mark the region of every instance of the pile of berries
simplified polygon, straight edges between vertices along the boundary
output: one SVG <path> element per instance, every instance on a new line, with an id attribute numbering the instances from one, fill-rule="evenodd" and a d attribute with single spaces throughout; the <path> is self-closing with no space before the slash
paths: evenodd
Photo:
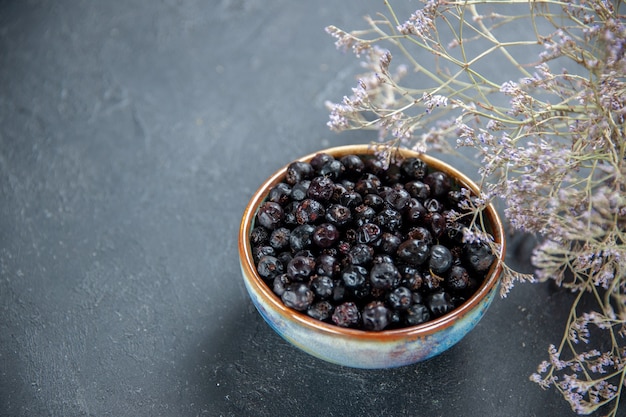
<path id="1" fill-rule="evenodd" d="M 326 153 L 318 153 L 308 162 L 295 161 L 288 166 L 284 179 L 270 190 L 266 199 L 258 209 L 250 238 L 257 272 L 285 305 L 322 321 L 345 327 L 374 331 L 417 325 L 446 314 L 461 304 L 476 291 L 496 257 L 485 243 L 463 243 L 463 229 L 468 226 L 460 220 L 451 220 L 447 215 L 450 210 L 462 212 L 460 203 L 466 198 L 453 178 L 444 172 L 431 169 L 420 158 L 406 158 L 385 168 L 378 159 L 372 156 L 348 155 L 336 158 Z"/>

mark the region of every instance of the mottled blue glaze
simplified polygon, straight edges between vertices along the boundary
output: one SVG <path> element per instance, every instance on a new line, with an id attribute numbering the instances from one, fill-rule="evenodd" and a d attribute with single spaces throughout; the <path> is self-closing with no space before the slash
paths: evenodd
<path id="1" fill-rule="evenodd" d="M 286 307 L 256 273 L 248 237 L 253 224 L 256 210 L 269 191 L 284 175 L 284 167 L 267 180 L 259 189 L 246 208 L 241 225 L 239 239 L 240 264 L 246 288 L 254 305 L 264 319 L 275 332 L 293 345 L 314 356 L 332 363 L 355 368 L 392 368 L 416 363 L 440 354 L 458 342 L 477 325 L 494 299 L 498 286 L 501 264 L 496 262 L 475 294 L 462 305 L 446 315 L 418 326 L 379 332 L 370 332 L 343 328 L 318 321 Z M 464 186 L 477 192 L 477 186 L 462 174 L 436 159 L 404 150 L 404 156 L 416 156 L 422 158 L 429 165 L 453 175 Z M 502 245 L 502 254 L 505 245 L 502 225 L 493 207 L 489 207 L 487 215 L 495 240 Z M 351 153 L 363 155 L 371 152 L 366 145 L 334 148 L 322 151 L 338 157 Z M 310 160 L 313 154 L 300 159 Z"/>

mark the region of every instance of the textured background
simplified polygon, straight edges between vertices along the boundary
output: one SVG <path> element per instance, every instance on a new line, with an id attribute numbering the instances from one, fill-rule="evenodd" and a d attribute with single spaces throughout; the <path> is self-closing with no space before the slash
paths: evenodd
<path id="1" fill-rule="evenodd" d="M 339 54 L 323 28 L 330 23 L 349 29 L 363 27 L 361 16 L 382 10 L 382 1 L 215 0 L 211 1 L 0 1 L 0 414 L 10 416 L 419 416 L 570 416 L 568 404 L 553 390 L 543 391 L 527 377 L 547 355 L 547 345 L 560 341 L 567 295 L 551 292 L 547 285 L 519 285 L 506 300 L 497 299 L 477 328 L 451 350 L 425 363 L 394 370 L 368 371 L 343 368 L 319 361 L 296 350 L 273 333 L 250 304 L 240 276 L 236 244 L 240 218 L 247 201 L 263 179 L 294 158 L 333 145 L 368 142 L 375 137 L 367 133 L 329 133 L 324 100 L 337 100 L 350 91 L 360 67 L 352 56 Z M 528 273 L 531 240 L 512 235 L 508 252 L 511 265 Z"/>

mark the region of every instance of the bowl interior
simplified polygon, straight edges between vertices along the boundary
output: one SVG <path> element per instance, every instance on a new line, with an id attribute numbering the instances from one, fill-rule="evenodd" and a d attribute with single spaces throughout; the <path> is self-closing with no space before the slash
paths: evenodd
<path id="1" fill-rule="evenodd" d="M 256 211 L 266 198 L 270 189 L 283 180 L 288 165 L 285 165 L 265 181 L 254 194 L 244 211 L 239 234 L 239 254 L 243 273 L 248 282 L 265 302 L 282 315 L 303 325 L 324 333 L 347 336 L 354 338 L 377 339 L 425 336 L 450 325 L 470 311 L 497 286 L 502 267 L 502 263 L 505 250 L 505 242 L 503 225 L 494 207 L 489 205 L 483 213 L 488 231 L 500 247 L 499 258 L 494 261 L 479 288 L 462 304 L 447 314 L 419 325 L 375 332 L 341 327 L 317 320 L 284 305 L 282 301 L 263 280 L 256 271 L 249 237 L 255 221 Z M 474 194 L 479 194 L 479 187 L 467 176 L 446 163 L 430 156 L 399 148 L 396 155 L 400 158 L 415 157 L 421 158 L 431 169 L 442 171 L 453 177 L 459 186 L 469 189 Z M 369 145 L 349 145 L 322 150 L 305 156 L 297 160 L 309 162 L 317 153 L 324 152 L 338 158 L 349 154 L 364 155 L 372 155 L 374 151 Z"/>

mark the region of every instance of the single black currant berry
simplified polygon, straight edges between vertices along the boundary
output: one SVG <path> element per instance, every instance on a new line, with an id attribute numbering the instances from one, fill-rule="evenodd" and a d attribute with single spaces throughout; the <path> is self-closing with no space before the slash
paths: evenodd
<path id="1" fill-rule="evenodd" d="M 358 206 L 353 210 L 353 214 L 356 226 L 361 226 L 364 224 L 372 222 L 372 221 L 376 215 L 376 211 L 371 207 L 363 204 Z"/>
<path id="2" fill-rule="evenodd" d="M 388 232 L 384 232 L 381 236 L 378 247 L 380 251 L 381 251 L 385 254 L 391 255 L 396 253 L 399 246 L 402 242 L 402 239 L 398 235 Z"/>
<path id="3" fill-rule="evenodd" d="M 291 187 L 288 183 L 281 182 L 276 185 L 269 191 L 268 196 L 268 201 L 276 202 L 282 205 L 286 204 L 289 201 L 291 192 Z"/>
<path id="4" fill-rule="evenodd" d="M 442 275 L 452 266 L 453 258 L 452 254 L 446 246 L 437 244 L 431 247 L 429 262 L 429 267 L 432 272 L 438 275 Z"/>
<path id="5" fill-rule="evenodd" d="M 359 227 L 356 231 L 356 242 L 364 244 L 372 244 L 381 238 L 382 232 L 381 228 L 377 225 L 373 223 L 367 223 Z"/>
<path id="6" fill-rule="evenodd" d="M 438 291 L 428 295 L 426 301 L 428 307 L 431 313 L 436 317 L 441 316 L 453 310 L 454 306 L 448 293 L 442 291 Z"/>
<path id="7" fill-rule="evenodd" d="M 351 190 L 353 191 L 347 191 L 340 195 L 338 199 L 338 203 L 351 209 L 363 204 L 363 197 L 358 192 Z"/>
<path id="8" fill-rule="evenodd" d="M 383 209 L 385 204 L 385 201 L 380 195 L 376 194 L 366 194 L 363 198 L 363 204 L 367 205 L 373 209 L 377 212 Z"/>
<path id="9" fill-rule="evenodd" d="M 358 287 L 363 286 L 367 278 L 367 269 L 361 266 L 355 265 L 349 265 L 343 269 L 340 274 L 342 280 L 345 286 L 349 288 L 354 288 Z"/>
<path id="10" fill-rule="evenodd" d="M 400 230 L 402 223 L 402 216 L 400 212 L 390 207 L 382 210 L 376 215 L 375 222 L 380 226 L 387 231 L 394 232 Z"/>
<path id="11" fill-rule="evenodd" d="M 334 184 L 333 180 L 329 177 L 325 176 L 319 176 L 312 179 L 307 192 L 307 196 L 312 199 L 322 202 L 326 202 L 330 200 L 333 194 L 334 190 Z"/>
<path id="12" fill-rule="evenodd" d="M 278 275 L 282 274 L 284 270 L 284 266 L 280 260 L 273 256 L 267 255 L 262 257 L 261 257 L 257 265 L 257 271 L 262 278 L 266 280 L 271 280 Z"/>
<path id="13" fill-rule="evenodd" d="M 315 261 L 316 268 L 315 273 L 319 275 L 325 275 L 334 278 L 339 271 L 340 266 L 338 261 L 336 257 L 332 255 L 323 253 L 318 256 Z"/>
<path id="14" fill-rule="evenodd" d="M 319 152 L 321 153 L 317 153 L 311 160 L 310 163 L 313 168 L 315 171 L 319 171 L 325 164 L 335 159 L 332 155 L 328 154 L 329 153 Z"/>
<path id="15" fill-rule="evenodd" d="M 252 246 L 258 246 L 266 243 L 270 235 L 270 231 L 266 228 L 261 226 L 257 226 L 252 229 L 250 236 L 250 242 Z"/>
<path id="16" fill-rule="evenodd" d="M 354 302 L 344 302 L 336 307 L 332 315 L 332 321 L 337 325 L 343 327 L 356 327 L 360 322 L 360 314 L 359 310 L 357 306 Z"/>
<path id="17" fill-rule="evenodd" d="M 405 188 L 413 198 L 416 198 L 422 201 L 426 199 L 430 196 L 430 187 L 426 184 L 421 181 L 412 181 L 405 184 Z"/>
<path id="18" fill-rule="evenodd" d="M 425 240 L 409 239 L 400 244 L 396 253 L 399 260 L 413 266 L 418 266 L 423 264 L 428 258 L 430 250 L 430 246 Z"/>
<path id="19" fill-rule="evenodd" d="M 363 327 L 365 330 L 376 331 L 380 331 L 386 328 L 390 321 L 390 311 L 381 301 L 372 301 L 363 307 L 362 317 Z"/>
<path id="20" fill-rule="evenodd" d="M 299 255 L 301 256 L 295 256 L 289 263 L 285 271 L 291 280 L 296 281 L 307 281 L 312 274 L 315 268 L 315 262 L 313 258 L 306 256 Z"/>
<path id="21" fill-rule="evenodd" d="M 430 313 L 428 309 L 425 305 L 421 304 L 412 304 L 407 310 L 405 317 L 405 321 L 406 325 L 411 326 L 417 325 L 426 322 L 430 319 Z"/>
<path id="22" fill-rule="evenodd" d="M 284 304 L 289 307 L 299 311 L 303 311 L 307 310 L 314 300 L 314 294 L 306 283 L 292 283 L 286 287 L 284 292 L 281 297 Z"/>
<path id="23" fill-rule="evenodd" d="M 372 266 L 369 277 L 372 287 L 379 289 L 389 290 L 397 287 L 400 281 L 401 277 L 400 273 L 393 263 L 380 263 Z"/>
<path id="24" fill-rule="evenodd" d="M 291 284 L 291 281 L 287 275 L 288 274 L 281 274 L 276 276 L 273 280 L 272 285 L 272 289 L 275 294 L 280 297 L 281 297 L 285 290 L 287 286 Z"/>
<path id="25" fill-rule="evenodd" d="M 270 247 L 271 246 L 278 251 L 282 250 L 289 247 L 289 240 L 291 232 L 288 228 L 284 227 L 280 227 L 274 230 L 273 230 L 269 240 Z"/>
<path id="26" fill-rule="evenodd" d="M 303 224 L 296 227 L 291 231 L 290 240 L 290 246 L 292 251 L 296 252 L 301 250 L 306 249 L 312 245 L 312 234 L 315 230 L 315 226 L 308 224 Z"/>
<path id="27" fill-rule="evenodd" d="M 407 208 L 412 197 L 406 189 L 402 188 L 394 188 L 386 193 L 384 197 L 385 201 L 392 207 L 396 210 L 401 212 Z"/>
<path id="28" fill-rule="evenodd" d="M 430 187 L 431 195 L 435 197 L 439 197 L 446 196 L 449 191 L 450 191 L 452 182 L 449 176 L 445 173 L 441 171 L 435 171 L 430 173 L 424 178 L 423 182 Z"/>
<path id="29" fill-rule="evenodd" d="M 287 168 L 285 178 L 285 182 L 290 185 L 293 185 L 303 180 L 310 179 L 313 174 L 313 170 L 312 166 L 308 163 L 300 161 L 295 161 L 290 164 Z"/>
<path id="30" fill-rule="evenodd" d="M 329 320 L 333 312 L 334 308 L 332 304 L 328 301 L 322 300 L 311 305 L 307 310 L 307 315 L 317 320 L 324 321 Z"/>
<path id="31" fill-rule="evenodd" d="M 253 257 L 257 263 L 264 256 L 269 255 L 274 256 L 276 255 L 276 251 L 272 246 L 268 245 L 259 245 L 252 248 Z"/>
<path id="32" fill-rule="evenodd" d="M 467 289 L 470 283 L 470 277 L 468 271 L 462 266 L 452 266 L 445 280 L 445 286 L 452 291 L 458 292 Z"/>
<path id="33" fill-rule="evenodd" d="M 424 221 L 424 218 L 427 212 L 427 210 L 421 202 L 416 198 L 412 198 L 409 202 L 408 206 L 405 210 L 405 217 L 409 223 L 416 224 Z"/>
<path id="34" fill-rule="evenodd" d="M 334 287 L 333 280 L 329 276 L 321 275 L 316 275 L 311 278 L 310 283 L 310 287 L 319 299 L 327 299 L 331 297 L 333 293 Z"/>
<path id="35" fill-rule="evenodd" d="M 307 198 L 308 191 L 310 184 L 310 180 L 303 180 L 293 185 L 290 196 L 293 201 L 301 201 Z"/>
<path id="36" fill-rule="evenodd" d="M 397 310 L 407 310 L 413 303 L 413 294 L 411 290 L 406 287 L 401 286 L 394 289 L 388 293 L 386 299 L 388 304 L 392 309 Z"/>
<path id="37" fill-rule="evenodd" d="M 466 259 L 474 270 L 479 272 L 486 271 L 491 265 L 495 259 L 495 256 L 490 249 L 488 245 L 482 242 L 474 242 L 466 244 L 465 249 L 465 257 Z"/>
<path id="38" fill-rule="evenodd" d="M 344 166 L 346 175 L 352 178 L 359 178 L 363 171 L 364 171 L 365 165 L 362 159 L 356 155 L 351 154 L 343 156 L 339 159 Z"/>
<path id="39" fill-rule="evenodd" d="M 369 265 L 372 261 L 374 255 L 374 251 L 372 247 L 365 244 L 357 243 L 351 247 L 347 255 L 349 262 L 354 265 L 360 265 L 364 266 Z"/>
<path id="40" fill-rule="evenodd" d="M 280 225 L 284 217 L 284 211 L 281 205 L 277 203 L 269 201 L 267 201 L 261 205 L 257 213 L 257 220 L 260 225 L 270 230 L 274 229 Z"/>
<path id="41" fill-rule="evenodd" d="M 314 244 L 321 248 L 328 248 L 334 245 L 340 238 L 340 234 L 336 226 L 330 223 L 323 223 L 316 227 L 312 235 L 312 240 Z"/>
<path id="42" fill-rule="evenodd" d="M 338 160 L 333 159 L 333 160 L 327 162 L 317 171 L 320 176 L 328 177 L 335 180 L 341 177 L 345 171 L 344 165 Z"/>
<path id="43" fill-rule="evenodd" d="M 378 194 L 378 189 L 381 185 L 380 179 L 375 175 L 371 173 L 365 173 L 355 184 L 355 190 L 359 193 L 364 196 L 368 194 Z"/>
<path id="44" fill-rule="evenodd" d="M 323 204 L 318 201 L 313 199 L 308 198 L 304 200 L 297 206 L 295 214 L 296 216 L 296 220 L 298 224 L 311 224 L 316 223 L 320 221 L 324 218 L 325 214 L 325 209 Z"/>
<path id="45" fill-rule="evenodd" d="M 427 166 L 425 162 L 417 158 L 413 157 L 410 157 L 403 160 L 400 166 L 400 169 L 403 175 L 410 179 L 423 179 L 427 172 Z"/>

